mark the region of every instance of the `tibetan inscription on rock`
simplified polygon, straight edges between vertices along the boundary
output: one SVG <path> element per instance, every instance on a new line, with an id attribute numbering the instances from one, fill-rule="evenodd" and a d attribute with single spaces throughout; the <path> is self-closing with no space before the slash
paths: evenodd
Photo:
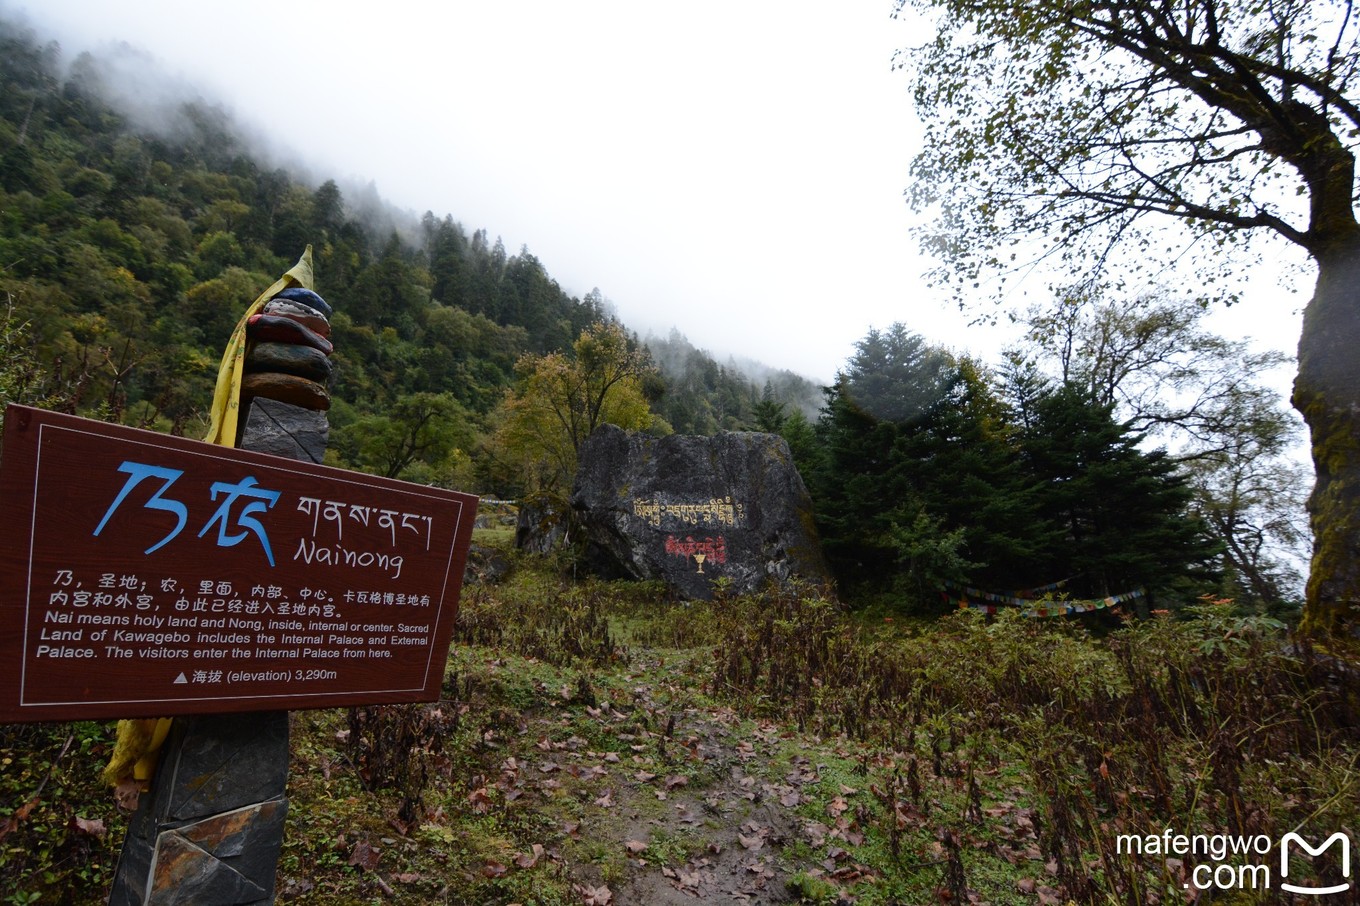
<path id="1" fill-rule="evenodd" d="M 734 503 L 731 497 L 722 497 L 696 503 L 690 502 L 671 502 L 647 498 L 634 498 L 632 511 L 634 516 L 642 519 L 652 528 L 719 527 L 735 528 L 741 525 L 745 515 L 744 504 Z"/>
<path id="2" fill-rule="evenodd" d="M 682 532 L 686 534 L 667 534 L 663 543 L 666 557 L 681 557 L 696 563 L 696 573 L 705 575 L 705 563 L 712 567 L 727 563 L 726 537 L 714 533 L 723 529 L 737 529 L 742 527 L 745 515 L 744 505 L 727 496 L 699 502 L 684 502 L 661 500 L 650 498 L 633 498 L 632 514 L 650 528 Z M 704 534 L 693 530 L 707 530 Z"/>

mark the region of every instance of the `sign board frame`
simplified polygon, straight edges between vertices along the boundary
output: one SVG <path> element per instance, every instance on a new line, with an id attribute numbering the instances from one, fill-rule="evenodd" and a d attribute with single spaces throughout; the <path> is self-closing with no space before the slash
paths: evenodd
<path id="1" fill-rule="evenodd" d="M 14 405 L 6 409 L 0 493 L 0 722 L 164 716 L 432 701 L 440 694 L 478 500 L 476 496 Z"/>

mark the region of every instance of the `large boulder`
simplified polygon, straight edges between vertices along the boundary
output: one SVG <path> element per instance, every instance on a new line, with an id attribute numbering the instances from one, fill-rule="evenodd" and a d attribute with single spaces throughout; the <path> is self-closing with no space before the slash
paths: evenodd
<path id="1" fill-rule="evenodd" d="M 569 526 L 567 515 L 560 504 L 555 506 L 547 497 L 523 500 L 518 507 L 515 541 L 516 548 L 538 554 L 547 554 L 563 546 L 567 539 Z"/>
<path id="2" fill-rule="evenodd" d="M 813 522 L 811 500 L 783 438 L 772 434 L 729 432 L 710 437 L 674 435 L 662 439 L 606 425 L 594 432 L 581 448 L 571 506 L 585 546 L 584 565 L 608 578 L 663 579 L 680 597 L 710 599 L 715 581 L 726 578 L 733 592 L 752 592 L 771 580 L 781 583 L 797 578 L 817 583 L 830 581 Z"/>

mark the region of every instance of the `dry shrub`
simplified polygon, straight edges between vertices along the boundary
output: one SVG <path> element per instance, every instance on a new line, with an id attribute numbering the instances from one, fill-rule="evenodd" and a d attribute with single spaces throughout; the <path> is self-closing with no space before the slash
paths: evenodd
<path id="1" fill-rule="evenodd" d="M 1100 640 L 1057 620 L 1025 619 L 1013 614 L 988 619 L 970 611 L 947 617 L 915 637 L 884 639 L 858 633 L 835 604 L 816 595 L 783 590 L 732 601 L 716 611 L 721 632 L 708 685 L 756 714 L 781 717 L 824 734 L 840 733 L 882 744 L 915 769 L 917 755 L 928 759 L 937 777 L 970 770 L 980 756 L 1022 763 L 1039 801 L 1044 855 L 1055 863 L 1066 896 L 1080 903 L 1147 903 L 1169 890 L 1160 858 L 1138 863 L 1114 851 L 1116 834 L 1156 834 L 1170 826 L 1186 833 L 1264 835 L 1276 840 L 1290 829 L 1322 839 L 1340 827 L 1356 827 L 1360 814 L 1356 767 L 1360 754 L 1360 674 L 1355 666 L 1289 641 L 1278 622 L 1238 614 L 1224 601 L 1188 607 L 1191 620 L 1161 618 L 1132 624 Z M 1330 852 L 1312 866 L 1321 878 L 1338 871 Z M 922 800 L 897 781 L 903 802 Z"/>
<path id="2" fill-rule="evenodd" d="M 467 590 L 462 601 L 454 636 L 454 644 L 494 647 L 507 652 L 538 659 L 557 666 L 590 665 L 601 666 L 627 659 L 626 649 L 613 635 L 608 620 L 610 600 L 608 587 L 599 581 L 573 583 L 527 573 L 509 590 L 480 586 Z"/>
<path id="3" fill-rule="evenodd" d="M 348 748 L 361 780 L 368 790 L 393 789 L 401 796 L 395 820 L 410 828 L 425 819 L 424 794 L 433 775 L 447 760 L 444 756 L 444 741 L 458 728 L 459 712 L 455 702 L 441 701 L 433 704 L 407 704 L 357 707 L 350 710 Z"/>

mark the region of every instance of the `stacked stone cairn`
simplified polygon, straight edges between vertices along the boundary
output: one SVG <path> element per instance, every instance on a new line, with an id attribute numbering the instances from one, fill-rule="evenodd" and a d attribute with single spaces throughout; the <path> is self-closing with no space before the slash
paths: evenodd
<path id="1" fill-rule="evenodd" d="M 329 317 L 333 309 L 316 292 L 299 287 L 292 287 L 279 293 L 266 303 L 261 312 L 250 317 L 247 324 L 247 336 L 250 341 L 245 358 L 241 392 L 241 409 L 246 410 L 249 401 L 258 397 L 276 400 L 314 411 L 324 411 L 330 408 L 330 397 L 327 387 L 332 371 Z"/>
<path id="2" fill-rule="evenodd" d="M 288 806 L 286 787 L 289 758 L 288 711 L 198 715 L 176 719 L 160 756 L 156 782 L 131 818 L 108 903 L 112 906 L 260 906 L 275 903 L 275 886 Z M 241 389 L 241 448 L 303 461 L 322 462 L 326 448 L 332 344 L 329 339 L 331 308 L 316 292 L 294 287 L 277 294 L 246 322 L 247 345 Z"/>

